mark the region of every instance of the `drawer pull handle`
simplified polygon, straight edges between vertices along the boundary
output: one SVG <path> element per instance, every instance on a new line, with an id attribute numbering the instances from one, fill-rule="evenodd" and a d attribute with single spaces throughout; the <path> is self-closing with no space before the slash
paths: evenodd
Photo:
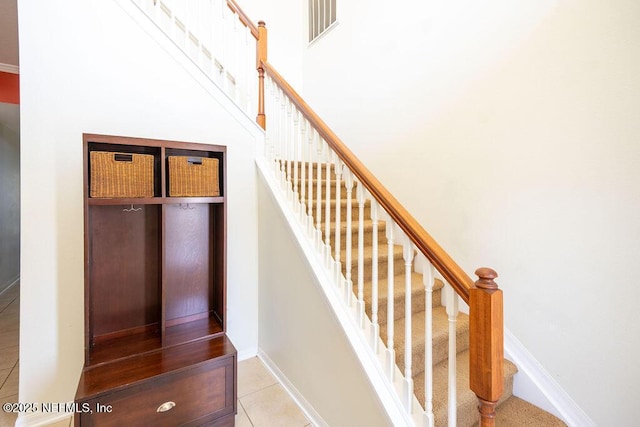
<path id="1" fill-rule="evenodd" d="M 160 413 L 166 412 L 170 410 L 176 406 L 175 402 L 171 401 L 169 401 L 162 404 L 157 408 L 157 412 Z"/>

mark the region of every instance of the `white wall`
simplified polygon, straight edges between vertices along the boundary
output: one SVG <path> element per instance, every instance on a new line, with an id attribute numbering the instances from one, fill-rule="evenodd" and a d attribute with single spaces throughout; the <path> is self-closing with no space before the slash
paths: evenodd
<path id="1" fill-rule="evenodd" d="M 506 325 L 589 416 L 599 425 L 634 425 L 640 348 L 640 324 L 635 321 L 640 292 L 636 279 L 640 270 L 640 185 L 640 3 L 634 0 L 564 0 L 419 2 L 410 0 L 389 8 L 387 2 L 342 1 L 336 29 L 306 51 L 304 62 L 304 96 L 320 114 L 470 274 L 479 266 L 491 266 L 501 274 L 498 282 L 505 293 Z"/>
<path id="2" fill-rule="evenodd" d="M 297 91 L 301 91 L 303 82 L 301 65 L 306 44 L 306 39 L 301 37 L 293 36 L 305 31 L 306 25 L 305 18 L 306 1 L 274 0 L 236 0 L 239 5 L 256 25 L 261 21 L 265 22 L 268 33 L 268 60 L 288 81 Z"/>
<path id="3" fill-rule="evenodd" d="M 259 297 L 260 313 L 259 318 L 260 328 L 259 347 L 295 387 L 328 426 L 386 426 L 390 423 L 368 379 L 311 268 L 294 236 L 265 183 L 260 179 L 259 189 L 260 283 Z"/>
<path id="4" fill-rule="evenodd" d="M 26 402 L 65 402 L 73 399 L 83 362 L 83 275 L 82 132 L 222 144 L 228 147 L 227 193 L 228 219 L 228 334 L 243 358 L 257 353 L 257 198 L 254 159 L 255 144 L 262 134 L 253 122 L 240 114 L 227 112 L 228 100 L 217 101 L 210 93 L 217 93 L 206 80 L 191 77 L 192 64 L 171 59 L 165 50 L 171 50 L 172 45 L 155 43 L 114 1 L 70 0 L 51 2 L 19 0 L 19 13 L 21 81 L 22 251 L 20 356 L 20 400 Z"/>

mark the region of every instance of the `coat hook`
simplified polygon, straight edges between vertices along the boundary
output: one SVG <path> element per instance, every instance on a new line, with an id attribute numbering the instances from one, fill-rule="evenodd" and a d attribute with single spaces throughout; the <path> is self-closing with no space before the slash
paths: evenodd
<path id="1" fill-rule="evenodd" d="M 134 208 L 134 206 L 132 203 L 129 209 L 125 208 L 124 207 L 123 212 L 130 212 L 139 211 L 143 209 L 141 208 Z"/>

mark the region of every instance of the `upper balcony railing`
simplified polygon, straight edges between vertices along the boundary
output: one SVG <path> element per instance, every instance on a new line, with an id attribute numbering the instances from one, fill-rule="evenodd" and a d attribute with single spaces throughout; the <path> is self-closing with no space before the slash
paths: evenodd
<path id="1" fill-rule="evenodd" d="M 233 0 L 130 0 L 136 5 L 219 87 L 241 108 L 250 116 L 256 116 L 257 81 L 255 77 L 256 50 L 259 34 L 258 27 L 252 23 Z"/>

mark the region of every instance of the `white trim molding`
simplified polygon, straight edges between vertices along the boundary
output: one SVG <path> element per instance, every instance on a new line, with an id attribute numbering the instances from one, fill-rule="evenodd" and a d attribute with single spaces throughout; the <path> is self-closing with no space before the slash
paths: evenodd
<path id="1" fill-rule="evenodd" d="M 3 72 L 15 74 L 19 74 L 19 66 L 8 64 L 0 63 L 0 72 Z"/>
<path id="2" fill-rule="evenodd" d="M 20 413 L 15 424 L 16 427 L 34 427 L 49 426 L 53 424 L 68 420 L 71 422 L 73 416 L 71 413 L 63 412 L 53 413 L 35 412 L 33 413 Z M 66 404 L 69 408 L 73 406 L 73 402 L 69 402 Z"/>
<path id="3" fill-rule="evenodd" d="M 262 349 L 258 349 L 258 357 L 270 372 L 277 380 L 294 401 L 301 409 L 307 418 L 314 426 L 323 427 L 328 427 L 329 425 L 297 389 L 286 376 L 268 356 Z"/>
<path id="4" fill-rule="evenodd" d="M 509 330 L 505 328 L 504 337 L 505 356 L 518 366 L 518 372 L 514 378 L 514 395 L 521 397 L 525 400 L 555 415 L 560 418 L 571 427 L 576 426 L 585 427 L 596 426 L 595 423 L 531 354 L 524 346 Z"/>

